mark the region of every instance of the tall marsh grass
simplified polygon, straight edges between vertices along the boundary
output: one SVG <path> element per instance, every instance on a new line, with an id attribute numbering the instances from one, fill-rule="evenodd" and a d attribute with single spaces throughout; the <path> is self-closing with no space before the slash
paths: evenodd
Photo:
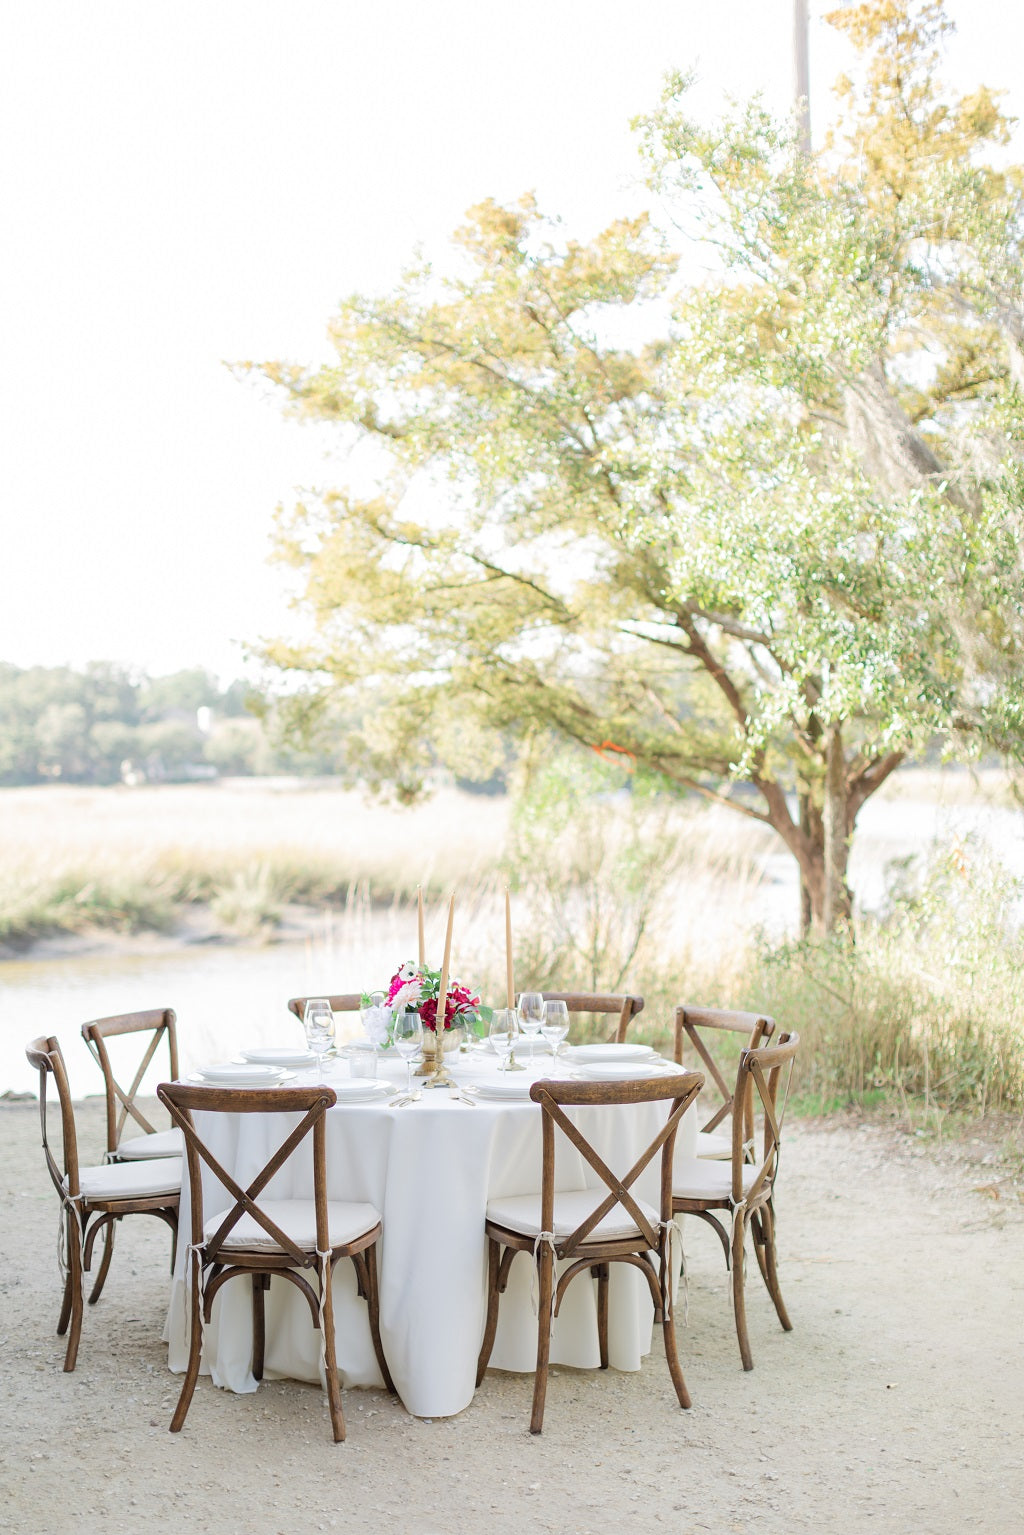
<path id="1" fill-rule="evenodd" d="M 457 890 L 456 969 L 491 1002 L 505 994 L 504 886 L 511 885 L 518 988 L 633 991 L 646 999 L 634 1032 L 662 1050 L 670 1045 L 675 1006 L 683 1002 L 764 1010 L 802 1038 L 798 1088 L 806 1101 L 825 1107 L 874 1094 L 938 1109 L 1024 1109 L 1024 944 L 1020 930 L 1021 890 L 992 857 L 964 842 L 952 843 L 927 865 L 899 871 L 884 912 L 858 923 L 855 943 L 799 943 L 786 933 L 791 891 L 783 908 L 765 872 L 774 839 L 729 812 L 611 792 L 597 769 L 594 781 L 558 768 L 520 798 L 511 821 L 508 801 L 447 792 L 415 809 L 391 810 L 337 789 L 260 784 L 128 789 L 25 789 L 0 792 L 0 942 L 14 948 L 48 932 L 171 930 L 188 908 L 200 902 L 226 931 L 257 940 L 271 936 L 286 906 L 298 903 L 323 912 L 321 943 L 331 944 L 331 931 L 363 934 L 360 953 L 385 934 L 396 965 L 415 950 L 415 885 L 429 896 L 428 948 L 439 948 L 446 891 Z M 339 973 L 339 991 L 388 980 Z"/>

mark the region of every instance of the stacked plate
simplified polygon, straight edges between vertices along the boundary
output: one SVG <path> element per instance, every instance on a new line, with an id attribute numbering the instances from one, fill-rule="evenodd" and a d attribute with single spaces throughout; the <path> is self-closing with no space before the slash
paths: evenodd
<path id="1" fill-rule="evenodd" d="M 597 1043 L 569 1048 L 566 1054 L 578 1074 L 588 1080 L 601 1081 L 619 1081 L 636 1080 L 678 1072 L 681 1068 L 657 1055 L 653 1049 L 647 1046 L 625 1043 Z"/>
<path id="2" fill-rule="evenodd" d="M 523 1079 L 516 1075 L 507 1080 L 491 1081 L 477 1083 L 466 1089 L 481 1098 L 497 1101 L 529 1101 L 532 1078 Z"/>
<path id="3" fill-rule="evenodd" d="M 212 1064 L 201 1067 L 193 1074 L 191 1079 L 205 1084 L 226 1087 L 263 1087 L 274 1086 L 294 1078 L 295 1073 L 281 1066 L 244 1062 L 240 1063 L 233 1062 L 224 1064 Z"/>
<path id="4" fill-rule="evenodd" d="M 332 1081 L 331 1086 L 336 1094 L 338 1104 L 384 1102 L 398 1093 L 399 1088 L 391 1082 L 375 1079 L 352 1078 Z"/>
<path id="5" fill-rule="evenodd" d="M 294 1068 L 298 1069 L 315 1068 L 317 1060 L 316 1055 L 307 1049 L 262 1047 L 243 1050 L 239 1053 L 246 1063 L 270 1066 L 278 1068 Z"/>

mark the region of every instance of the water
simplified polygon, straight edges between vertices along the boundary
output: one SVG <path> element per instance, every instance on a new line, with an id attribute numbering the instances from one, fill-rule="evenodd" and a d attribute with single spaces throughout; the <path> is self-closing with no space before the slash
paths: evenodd
<path id="1" fill-rule="evenodd" d="M 248 1046 L 302 1046 L 302 1026 L 287 1010 L 288 997 L 379 988 L 415 947 L 415 912 L 400 909 L 335 914 L 312 939 L 266 946 L 203 944 L 119 949 L 0 962 L 0 1091 L 36 1091 L 38 1082 L 24 1055 L 25 1045 L 37 1035 L 55 1034 L 64 1052 L 75 1097 L 101 1092 L 101 1074 L 80 1036 L 81 1023 L 95 1018 L 147 1008 L 173 1007 L 177 1014 L 182 1071 L 225 1058 Z M 1019 812 L 987 807 L 898 802 L 869 802 L 859 819 L 851 873 L 858 898 L 869 908 L 882 901 L 887 863 L 953 837 L 971 836 L 995 849 L 1013 874 L 1024 877 L 1024 819 Z M 784 930 L 796 914 L 796 865 L 781 851 L 762 860 L 767 882 L 756 894 L 759 905 L 746 909 L 745 920 Z M 465 950 L 485 957 L 485 942 L 469 923 Z M 344 1036 L 361 1030 L 357 1014 L 339 1021 Z M 150 1091 L 167 1070 L 161 1063 L 143 1083 Z M 503 936 L 496 914 L 484 924 L 495 940 Z M 440 945 L 440 929 L 428 935 L 430 953 Z"/>
<path id="2" fill-rule="evenodd" d="M 268 945 L 194 945 L 143 952 L 110 951 L 0 962 L 0 1091 L 36 1092 L 39 1078 L 24 1056 L 25 1046 L 34 1036 L 55 1035 L 64 1053 L 74 1097 L 102 1092 L 102 1076 L 80 1035 L 83 1021 L 142 1009 L 172 1007 L 176 1013 L 182 1072 L 231 1057 L 238 1049 L 256 1045 L 305 1046 L 301 1023 L 286 1009 L 289 997 L 355 991 L 385 982 L 409 949 L 410 934 L 399 933 L 393 914 L 383 913 L 363 919 L 348 932 L 336 930 L 330 943 L 309 941 Z M 166 1056 L 145 1078 L 143 1087 L 150 1090 L 167 1075 Z M 358 1015 L 338 1016 L 342 1035 L 361 1032 Z"/>

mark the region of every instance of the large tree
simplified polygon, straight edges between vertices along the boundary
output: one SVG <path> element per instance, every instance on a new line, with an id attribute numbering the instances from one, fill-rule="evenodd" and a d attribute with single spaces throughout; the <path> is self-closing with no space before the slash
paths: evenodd
<path id="1" fill-rule="evenodd" d="M 658 109 L 636 126 L 678 257 L 649 218 L 620 221 L 586 244 L 568 238 L 526 198 L 512 208 L 482 203 L 458 235 L 462 266 L 443 277 L 420 265 L 386 298 L 352 297 L 331 323 L 335 359 L 325 368 L 262 364 L 300 413 L 338 422 L 352 441 L 375 443 L 373 495 L 336 490 L 310 497 L 282 522 L 281 553 L 299 568 L 312 629 L 306 642 L 272 647 L 271 659 L 310 680 L 296 711 L 361 703 L 362 727 L 348 731 L 352 766 L 412 789 L 433 758 L 460 765 L 506 731 L 547 730 L 596 748 L 611 742 L 668 785 L 706 795 L 774 828 L 800 866 L 805 923 L 826 930 L 848 918 L 847 858 L 858 811 L 908 754 L 934 738 L 1022 753 L 1024 582 L 1020 559 L 1024 462 L 1021 172 L 987 163 L 1008 132 L 993 95 L 944 93 L 936 79 L 946 22 L 939 2 L 873 0 L 832 15 L 859 52 L 855 79 L 841 81 L 842 119 L 824 150 L 808 158 L 792 126 L 775 124 L 757 101 L 709 128 L 686 114 L 686 80 L 671 79 Z"/>

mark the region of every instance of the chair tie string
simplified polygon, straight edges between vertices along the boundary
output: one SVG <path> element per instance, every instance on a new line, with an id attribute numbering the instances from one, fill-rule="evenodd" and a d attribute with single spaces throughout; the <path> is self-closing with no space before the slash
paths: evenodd
<path id="1" fill-rule="evenodd" d="M 533 1273 L 531 1283 L 531 1304 L 534 1317 L 539 1318 L 539 1255 L 542 1245 L 550 1248 L 553 1264 L 556 1256 L 556 1245 L 554 1232 L 549 1231 L 540 1231 L 536 1236 L 533 1246 Z"/>
<path id="2" fill-rule="evenodd" d="M 675 1217 L 658 1221 L 658 1229 L 666 1232 L 668 1237 L 667 1270 L 663 1291 L 666 1321 L 672 1318 L 674 1307 L 673 1265 L 675 1248 L 678 1242 L 680 1269 L 680 1278 L 683 1288 L 684 1313 L 683 1326 L 688 1325 L 688 1277 L 686 1268 L 682 1229 Z"/>
<path id="3" fill-rule="evenodd" d="M 186 1284 L 188 1284 L 190 1264 L 195 1260 L 198 1298 L 198 1316 L 200 1340 L 200 1367 L 202 1363 L 202 1355 L 205 1348 L 205 1301 L 204 1256 L 202 1243 L 194 1244 L 189 1242 L 186 1248 L 185 1259 L 185 1268 Z M 186 1343 L 191 1349 L 192 1323 L 192 1312 L 190 1294 L 186 1303 Z"/>
<path id="4" fill-rule="evenodd" d="M 66 1285 L 69 1271 L 69 1261 L 67 1245 L 67 1231 L 70 1226 L 80 1261 L 83 1256 L 84 1223 L 81 1210 L 76 1208 L 85 1197 L 82 1193 L 72 1196 L 61 1189 L 61 1206 L 59 1214 L 57 1245 L 57 1259 L 61 1282 Z"/>
<path id="5" fill-rule="evenodd" d="M 327 1292 L 332 1280 L 331 1250 L 315 1249 L 319 1267 L 319 1305 L 320 1357 L 321 1375 L 325 1392 L 327 1388 L 327 1364 L 325 1312 Z"/>

